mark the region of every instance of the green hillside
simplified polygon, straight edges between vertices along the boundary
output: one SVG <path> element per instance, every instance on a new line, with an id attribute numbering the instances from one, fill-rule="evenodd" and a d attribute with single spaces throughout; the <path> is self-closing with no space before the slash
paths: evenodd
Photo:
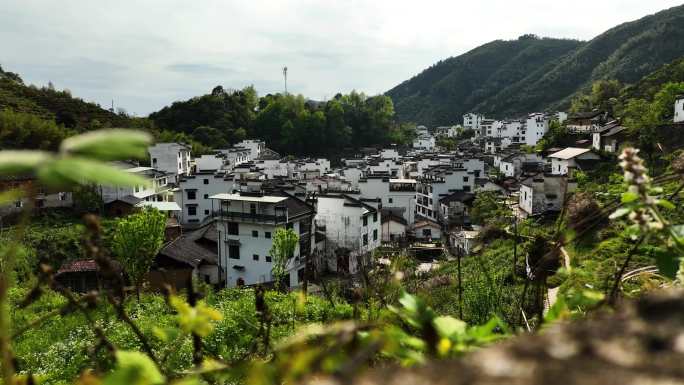
<path id="1" fill-rule="evenodd" d="M 70 92 L 66 90 L 61 91 L 48 87 L 39 88 L 33 85 L 25 85 L 19 75 L 9 72 L 4 72 L 0 66 L 0 110 L 8 109 L 17 112 L 32 114 L 46 120 L 53 120 L 58 124 L 68 128 L 80 130 L 99 127 L 126 127 L 135 126 L 133 119 L 121 114 L 115 114 L 97 105 L 72 96 Z"/>
<path id="2" fill-rule="evenodd" d="M 587 42 L 552 39 L 540 39 L 527 35 L 513 41 L 497 41 L 483 45 L 465 54 L 442 61 L 387 92 L 393 100 L 399 119 L 433 125 L 460 122 L 463 112 L 476 111 L 497 117 L 512 116 L 528 112 L 567 107 L 572 96 L 590 85 L 592 81 L 603 79 L 616 79 L 624 83 L 633 83 L 649 73 L 684 55 L 684 6 L 678 6 L 613 28 Z"/>

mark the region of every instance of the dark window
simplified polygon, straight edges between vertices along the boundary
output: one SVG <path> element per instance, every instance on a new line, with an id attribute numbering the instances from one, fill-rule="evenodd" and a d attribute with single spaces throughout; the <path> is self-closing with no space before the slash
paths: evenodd
<path id="1" fill-rule="evenodd" d="M 293 229 L 294 225 L 292 222 L 288 222 L 287 224 L 286 222 L 286 229 Z"/>
<path id="2" fill-rule="evenodd" d="M 270 256 L 265 256 L 265 261 L 268 262 L 272 262 L 272 257 Z"/>
<path id="3" fill-rule="evenodd" d="M 388 203 L 391 204 L 393 203 L 393 198 L 388 198 Z"/>
<path id="4" fill-rule="evenodd" d="M 463 186 L 463 191 L 468 192 L 470 191 L 470 186 Z"/>
<path id="5" fill-rule="evenodd" d="M 423 229 L 422 232 L 423 236 L 427 237 L 431 237 L 431 229 Z"/>
<path id="6" fill-rule="evenodd" d="M 463 182 L 468 182 L 469 181 L 469 177 L 465 176 L 463 178 Z"/>
<path id="7" fill-rule="evenodd" d="M 257 254 L 253 254 L 253 260 L 255 261 L 259 261 L 259 255 Z"/>
<path id="8" fill-rule="evenodd" d="M 250 213 L 252 214 L 256 214 L 257 210 L 257 208 L 256 204 L 252 203 L 250 205 Z"/>
<path id="9" fill-rule="evenodd" d="M 364 247 L 366 245 L 368 245 L 368 236 L 369 235 L 365 234 L 363 236 L 363 243 Z"/>
<path id="10" fill-rule="evenodd" d="M 205 194 L 203 195 L 204 199 L 208 199 L 208 194 Z"/>
<path id="11" fill-rule="evenodd" d="M 188 206 L 188 215 L 193 216 L 195 216 L 197 213 L 197 207 L 195 206 Z"/>
<path id="12" fill-rule="evenodd" d="M 229 254 L 229 258 L 234 259 L 240 259 L 240 249 L 239 245 L 229 245 L 229 250 L 228 248 Z"/>
<path id="13" fill-rule="evenodd" d="M 228 234 L 233 235 L 239 235 L 239 227 L 238 223 L 234 222 L 229 222 L 228 225 L 228 231 L 227 229 Z"/>
<path id="14" fill-rule="evenodd" d="M 363 226 L 367 226 L 368 224 L 368 218 L 369 217 L 365 216 L 362 218 L 363 222 Z"/>
<path id="15" fill-rule="evenodd" d="M 207 215 L 209 215 L 210 210 L 209 212 L 209 210 L 204 210 L 204 214 Z"/>
<path id="16" fill-rule="evenodd" d="M 187 199 L 190 200 L 195 200 L 196 198 L 196 191 L 192 190 L 188 190 L 187 193 Z"/>
<path id="17" fill-rule="evenodd" d="M 377 213 L 374 213 L 373 216 L 373 222 L 377 222 Z"/>
<path id="18" fill-rule="evenodd" d="M 209 179 L 203 179 L 203 184 L 208 185 L 209 183 Z"/>
<path id="19" fill-rule="evenodd" d="M 271 237 L 271 232 L 265 232 L 264 234 L 265 238 L 270 239 Z"/>
<path id="20" fill-rule="evenodd" d="M 253 230 L 252 233 L 252 237 L 257 238 L 258 238 L 258 232 L 257 230 Z"/>
<path id="21" fill-rule="evenodd" d="M 376 228 L 374 231 L 373 229 L 373 240 L 377 240 L 378 238 L 378 232 Z"/>

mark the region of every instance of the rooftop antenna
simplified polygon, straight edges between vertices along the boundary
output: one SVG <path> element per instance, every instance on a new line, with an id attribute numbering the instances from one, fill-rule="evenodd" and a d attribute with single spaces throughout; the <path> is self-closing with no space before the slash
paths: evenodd
<path id="1" fill-rule="evenodd" d="M 288 69 L 286 65 L 285 67 L 283 67 L 284 84 L 285 86 L 285 93 L 287 96 L 288 91 L 287 90 L 287 71 Z"/>

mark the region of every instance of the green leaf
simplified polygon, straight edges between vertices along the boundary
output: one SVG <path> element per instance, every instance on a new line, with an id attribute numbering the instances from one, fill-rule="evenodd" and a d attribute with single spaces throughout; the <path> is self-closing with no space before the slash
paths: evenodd
<path id="1" fill-rule="evenodd" d="M 626 215 L 632 211 L 631 208 L 627 208 L 623 207 L 618 209 L 609 216 L 610 219 L 616 219 Z"/>
<path id="2" fill-rule="evenodd" d="M 664 199 L 660 199 L 656 201 L 656 204 L 660 206 L 669 210 L 672 210 L 676 209 L 676 206 L 672 203 L 667 200 Z"/>
<path id="3" fill-rule="evenodd" d="M 102 160 L 123 160 L 133 158 L 141 159 L 146 157 L 147 151 L 147 147 L 152 141 L 152 137 L 148 134 L 142 131 L 122 129 L 108 129 L 104 130 L 93 131 L 66 139 L 61 144 L 60 151 L 65 154 L 70 154 Z"/>
<path id="4" fill-rule="evenodd" d="M 409 312 L 412 313 L 416 313 L 418 310 L 419 304 L 417 298 L 414 296 L 405 292 L 404 292 L 400 298 L 399 301 L 402 306 Z"/>
<path id="5" fill-rule="evenodd" d="M 148 385 L 163 384 L 166 380 L 153 361 L 147 356 L 141 352 L 127 351 L 116 351 L 117 368 L 112 373 L 105 378 L 104 385 L 119 385 L 123 384 L 132 385 Z"/>
<path id="6" fill-rule="evenodd" d="M 465 333 L 467 325 L 464 321 L 448 316 L 440 316 L 433 319 L 433 324 L 435 328 L 441 337 L 450 338 Z"/>
<path id="7" fill-rule="evenodd" d="M 639 195 L 633 192 L 626 192 L 622 194 L 621 199 L 622 203 L 629 203 L 635 201 L 639 198 Z"/>
<path id="8" fill-rule="evenodd" d="M 5 174 L 19 174 L 32 172 L 41 165 L 49 161 L 52 157 L 49 153 L 41 151 L 17 151 L 12 150 L 8 151 L 0 151 L 0 175 Z"/>
<path id="9" fill-rule="evenodd" d="M 40 181 L 47 186 L 56 187 L 70 187 L 76 185 L 83 185 L 91 183 L 112 186 L 134 186 L 147 185 L 149 181 L 139 176 L 119 169 L 104 163 L 83 158 L 70 158 L 59 159 L 44 166 L 39 169 L 37 174 Z"/>

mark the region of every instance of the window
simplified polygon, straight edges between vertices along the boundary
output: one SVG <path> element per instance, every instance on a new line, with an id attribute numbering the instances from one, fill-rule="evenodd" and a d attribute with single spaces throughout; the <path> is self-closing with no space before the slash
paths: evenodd
<path id="1" fill-rule="evenodd" d="M 203 183 L 204 185 L 208 185 L 209 183 L 209 179 L 203 179 Z"/>
<path id="2" fill-rule="evenodd" d="M 272 262 L 272 257 L 270 256 L 265 256 L 265 261 L 268 262 Z"/>
<path id="3" fill-rule="evenodd" d="M 187 193 L 187 199 L 190 200 L 195 200 L 196 198 L 196 191 L 194 190 L 188 190 Z"/>
<path id="4" fill-rule="evenodd" d="M 259 261 L 259 255 L 257 254 L 253 254 L 253 260 L 255 261 Z"/>
<path id="5" fill-rule="evenodd" d="M 234 259 L 240 259 L 240 249 L 239 245 L 229 245 L 229 250 L 228 248 L 229 254 L 229 258 Z"/>
<path id="6" fill-rule="evenodd" d="M 468 176 L 464 176 L 463 178 L 463 182 L 467 182 L 469 181 L 469 177 Z"/>
<path id="7" fill-rule="evenodd" d="M 368 234 L 364 234 L 363 237 L 363 244 L 364 246 L 368 245 Z"/>
<path id="8" fill-rule="evenodd" d="M 423 229 L 422 232 L 423 236 L 426 237 L 431 237 L 431 229 Z"/>
<path id="9" fill-rule="evenodd" d="M 254 215 L 255 213 L 256 215 L 257 209 L 256 204 L 252 203 L 250 205 L 250 213 Z"/>
<path id="10" fill-rule="evenodd" d="M 373 239 L 375 242 L 378 238 L 378 232 L 376 228 L 374 231 L 373 229 Z"/>
<path id="11" fill-rule="evenodd" d="M 257 230 L 253 230 L 252 233 L 252 237 L 254 238 L 258 238 L 258 232 Z"/>
<path id="12" fill-rule="evenodd" d="M 363 226 L 367 226 L 368 224 L 368 218 L 369 217 L 366 216 L 362 217 L 363 225 Z"/>
<path id="13" fill-rule="evenodd" d="M 156 166 L 157 164 L 157 158 L 152 158 L 152 162 L 153 166 Z"/>
<path id="14" fill-rule="evenodd" d="M 208 199 L 209 198 L 208 194 L 204 194 L 203 197 L 204 199 Z"/>
<path id="15" fill-rule="evenodd" d="M 393 198 L 388 198 L 388 203 L 391 204 L 393 203 Z"/>
<path id="16" fill-rule="evenodd" d="M 265 238 L 270 239 L 271 237 L 271 232 L 265 232 L 264 235 Z"/>
<path id="17" fill-rule="evenodd" d="M 191 216 L 195 216 L 197 213 L 197 207 L 195 206 L 188 206 L 188 215 Z"/>
<path id="18" fill-rule="evenodd" d="M 204 214 L 207 215 L 209 215 L 209 211 L 207 208 L 205 211 L 204 209 Z"/>
<path id="19" fill-rule="evenodd" d="M 237 222 L 229 222 L 228 225 L 227 233 L 230 235 L 239 235 L 239 226 Z"/>

